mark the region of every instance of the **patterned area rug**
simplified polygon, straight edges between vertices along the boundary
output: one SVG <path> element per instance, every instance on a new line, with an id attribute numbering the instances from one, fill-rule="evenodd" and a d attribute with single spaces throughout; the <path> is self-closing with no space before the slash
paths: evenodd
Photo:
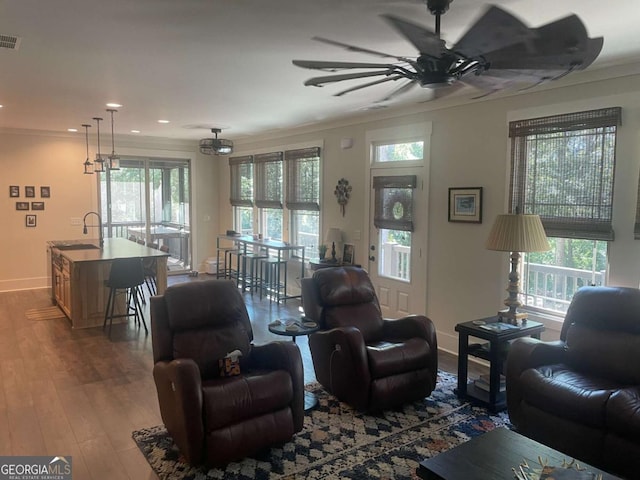
<path id="1" fill-rule="evenodd" d="M 179 452 L 162 425 L 133 432 L 133 438 L 160 479 L 206 480 L 219 479 L 371 479 L 417 479 L 416 469 L 420 461 L 444 451 L 498 426 L 509 426 L 507 413 L 489 414 L 487 410 L 459 400 L 452 391 L 457 383 L 454 375 L 439 373 L 438 388 L 429 397 L 397 410 L 386 411 L 378 415 L 361 414 L 327 393 L 317 384 L 306 385 L 307 389 L 314 392 L 319 397 L 319 406 L 307 413 L 303 430 L 294 436 L 293 440 L 280 448 L 273 448 L 261 455 L 230 464 L 225 469 L 211 469 L 192 467 L 182 462 Z"/>

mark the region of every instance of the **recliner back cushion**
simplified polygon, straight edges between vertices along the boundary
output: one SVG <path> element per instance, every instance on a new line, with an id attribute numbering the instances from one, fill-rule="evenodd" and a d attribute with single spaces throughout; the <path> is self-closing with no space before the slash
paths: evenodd
<path id="1" fill-rule="evenodd" d="M 345 268 L 330 268 L 318 270 L 314 274 L 314 279 L 318 287 L 319 300 L 323 308 L 323 328 L 333 328 L 347 326 L 353 326 L 359 329 L 367 342 L 374 341 L 379 337 L 383 324 L 383 320 L 374 288 L 366 272 L 358 267 L 349 267 Z"/>
<path id="2" fill-rule="evenodd" d="M 170 329 L 173 333 L 173 358 L 191 358 L 197 363 L 204 378 L 218 377 L 218 361 L 232 351 L 237 349 L 243 353 L 240 359 L 241 368 L 250 355 L 250 347 L 253 337 L 249 317 L 243 300 L 234 283 L 226 280 L 210 280 L 186 283 L 168 288 L 164 295 Z"/>
<path id="3" fill-rule="evenodd" d="M 614 380 L 623 384 L 640 384 L 640 378 L 640 336 L 622 331 L 608 330 L 599 330 L 575 324 L 567 330 L 567 363 L 578 371 L 592 375 Z"/>

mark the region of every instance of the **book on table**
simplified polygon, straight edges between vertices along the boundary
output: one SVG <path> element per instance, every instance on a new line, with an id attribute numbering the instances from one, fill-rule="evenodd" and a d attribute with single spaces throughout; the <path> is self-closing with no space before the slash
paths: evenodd
<path id="1" fill-rule="evenodd" d="M 474 385 L 479 388 L 486 391 L 490 391 L 490 377 L 488 374 L 484 374 L 474 381 Z M 506 378 L 504 375 L 500 375 L 499 391 L 503 393 L 506 389 Z"/>

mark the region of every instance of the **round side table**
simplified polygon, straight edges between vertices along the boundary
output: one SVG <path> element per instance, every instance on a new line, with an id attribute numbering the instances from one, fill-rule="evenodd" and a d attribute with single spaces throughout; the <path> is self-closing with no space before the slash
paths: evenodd
<path id="1" fill-rule="evenodd" d="M 305 326 L 303 320 L 290 319 L 281 319 L 281 324 L 271 323 L 268 326 L 268 330 L 273 334 L 292 337 L 292 341 L 296 343 L 296 337 L 313 333 L 319 330 L 319 326 L 317 324 L 312 327 Z M 316 395 L 311 392 L 304 391 L 304 410 L 308 411 L 314 408 L 318 402 Z M 295 325 L 296 329 L 291 328 Z"/>

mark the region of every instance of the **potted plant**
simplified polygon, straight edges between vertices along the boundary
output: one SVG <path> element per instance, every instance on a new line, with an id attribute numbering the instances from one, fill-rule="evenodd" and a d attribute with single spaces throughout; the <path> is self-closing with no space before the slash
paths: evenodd
<path id="1" fill-rule="evenodd" d="M 322 260 L 326 259 L 325 258 L 326 253 L 327 249 L 327 245 L 323 244 L 320 244 L 318 248 L 319 259 Z"/>

